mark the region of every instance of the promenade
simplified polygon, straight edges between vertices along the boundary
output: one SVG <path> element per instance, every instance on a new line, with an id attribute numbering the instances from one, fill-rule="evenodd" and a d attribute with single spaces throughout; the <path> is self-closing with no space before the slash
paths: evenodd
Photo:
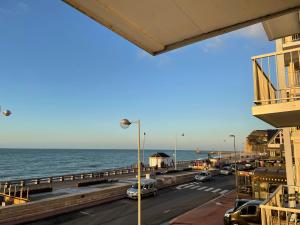
<path id="1" fill-rule="evenodd" d="M 169 225 L 178 225 L 182 224 L 197 225 L 223 225 L 224 223 L 224 215 L 227 210 L 234 207 L 235 195 L 235 191 L 232 191 L 228 193 L 212 200 L 181 215 L 171 220 L 168 224 Z"/>

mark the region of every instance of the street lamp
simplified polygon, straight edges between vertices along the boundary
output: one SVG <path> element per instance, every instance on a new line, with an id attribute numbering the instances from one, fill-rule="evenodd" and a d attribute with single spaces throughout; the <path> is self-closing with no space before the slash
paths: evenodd
<path id="1" fill-rule="evenodd" d="M 174 157 L 174 169 L 177 170 L 177 134 L 176 132 L 175 138 L 175 142 Z M 182 133 L 181 136 L 184 136 L 184 133 Z"/>
<path id="2" fill-rule="evenodd" d="M 12 114 L 10 110 L 4 110 L 2 113 L 2 115 L 7 117 L 11 115 Z M 0 113 L 1 111 L 1 106 L 0 108 Z"/>
<path id="3" fill-rule="evenodd" d="M 140 154 L 140 120 L 134 121 L 130 121 L 127 119 L 123 119 L 120 121 L 120 125 L 123 129 L 127 129 L 132 123 L 136 123 L 138 127 L 138 225 L 141 225 L 141 171 Z"/>
<path id="4" fill-rule="evenodd" d="M 234 146 L 235 160 L 235 181 L 236 185 L 235 183 L 236 187 L 236 196 L 238 199 L 238 187 L 237 172 L 237 165 L 236 160 L 237 162 L 236 153 L 236 148 L 235 135 L 231 134 L 231 135 L 228 136 L 231 137 L 232 137 L 234 141 Z"/>

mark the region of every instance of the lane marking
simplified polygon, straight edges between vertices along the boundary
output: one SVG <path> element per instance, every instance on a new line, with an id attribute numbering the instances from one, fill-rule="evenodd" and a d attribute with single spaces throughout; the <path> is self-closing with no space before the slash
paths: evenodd
<path id="1" fill-rule="evenodd" d="M 190 188 L 188 189 L 195 189 L 199 187 L 200 186 L 194 186 Z"/>
<path id="2" fill-rule="evenodd" d="M 217 188 L 219 189 L 215 189 L 214 191 L 211 192 L 215 193 L 222 190 L 223 189 Z"/>
<path id="3" fill-rule="evenodd" d="M 188 185 L 190 184 L 183 184 L 178 186 L 177 185 L 176 189 L 180 189 L 179 190 L 183 188 Z"/>
<path id="4" fill-rule="evenodd" d="M 185 186 L 184 189 L 194 187 L 194 185 L 187 185 L 189 186 Z"/>
<path id="5" fill-rule="evenodd" d="M 196 189 L 198 190 L 202 190 L 208 187 L 206 186 Z"/>
<path id="6" fill-rule="evenodd" d="M 209 188 L 205 190 L 203 190 L 207 192 L 213 190 L 215 188 Z"/>
<path id="7" fill-rule="evenodd" d="M 230 190 L 223 190 L 223 191 L 219 193 L 224 194 L 228 192 Z"/>
<path id="8" fill-rule="evenodd" d="M 80 211 L 80 213 L 86 215 L 90 215 L 90 213 L 84 211 Z"/>

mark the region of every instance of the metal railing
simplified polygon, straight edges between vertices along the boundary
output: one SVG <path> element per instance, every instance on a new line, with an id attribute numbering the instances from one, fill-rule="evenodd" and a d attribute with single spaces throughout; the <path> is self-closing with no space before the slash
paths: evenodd
<path id="1" fill-rule="evenodd" d="M 261 210 L 261 225 L 289 225 L 291 224 L 296 225 L 300 225 L 300 207 L 299 203 L 300 197 L 300 186 L 294 186 L 282 185 L 277 188 L 275 192 L 270 195 L 269 198 L 264 201 L 260 206 Z"/>
<path id="2" fill-rule="evenodd" d="M 117 175 L 136 174 L 138 170 L 133 166 L 127 166 L 129 167 L 125 167 L 105 170 L 100 171 L 88 172 L 84 173 L 70 174 L 53 176 L 43 177 L 39 177 L 24 179 L 9 180 L 5 181 L 0 181 L 0 186 L 3 185 L 9 186 L 10 185 L 17 185 L 21 187 L 22 187 L 30 185 L 45 184 L 60 183 L 68 181 L 77 181 L 93 179 L 109 178 L 117 176 Z M 180 167 L 186 167 L 193 161 L 187 160 L 183 160 L 185 161 L 178 161 L 177 164 Z M 142 172 L 147 172 L 156 171 L 156 168 L 147 166 L 143 166 L 145 167 L 142 167 Z"/>
<path id="3" fill-rule="evenodd" d="M 299 41 L 300 39 L 300 34 L 299 33 L 297 34 L 292 35 L 292 41 Z"/>
<path id="4" fill-rule="evenodd" d="M 300 100 L 300 67 L 299 69 L 300 61 L 300 48 L 297 48 L 289 50 L 276 52 L 252 57 L 253 69 L 254 91 L 254 104 L 259 105 L 273 104 L 285 102 L 296 101 Z"/>

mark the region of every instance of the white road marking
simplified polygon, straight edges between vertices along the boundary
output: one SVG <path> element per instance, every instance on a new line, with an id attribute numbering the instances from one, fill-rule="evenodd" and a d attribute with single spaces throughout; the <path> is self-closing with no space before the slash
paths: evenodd
<path id="1" fill-rule="evenodd" d="M 224 194 L 228 192 L 228 190 L 223 190 L 223 191 L 219 193 Z"/>
<path id="2" fill-rule="evenodd" d="M 80 211 L 80 213 L 87 215 L 90 215 L 90 213 L 84 211 Z"/>
<path id="3" fill-rule="evenodd" d="M 222 190 L 223 189 L 217 188 L 219 189 L 215 189 L 214 191 L 211 192 L 215 193 Z"/>
<path id="4" fill-rule="evenodd" d="M 198 188 L 197 190 L 202 190 L 207 188 L 207 186 L 203 186 L 205 187 Z"/>
<path id="5" fill-rule="evenodd" d="M 183 184 L 178 186 L 177 185 L 176 189 L 180 189 L 179 190 L 191 184 Z"/>
<path id="6" fill-rule="evenodd" d="M 184 189 L 194 187 L 196 185 L 187 185 L 189 186 L 185 186 Z"/>
<path id="7" fill-rule="evenodd" d="M 213 190 L 215 188 L 209 188 L 205 190 L 203 190 L 207 192 Z"/>
<path id="8" fill-rule="evenodd" d="M 169 210 L 165 210 L 163 213 L 165 214 L 170 212 L 172 210 L 167 209 Z"/>
<path id="9" fill-rule="evenodd" d="M 188 188 L 190 189 L 195 189 L 199 187 L 200 186 L 195 186 L 193 187 Z"/>

